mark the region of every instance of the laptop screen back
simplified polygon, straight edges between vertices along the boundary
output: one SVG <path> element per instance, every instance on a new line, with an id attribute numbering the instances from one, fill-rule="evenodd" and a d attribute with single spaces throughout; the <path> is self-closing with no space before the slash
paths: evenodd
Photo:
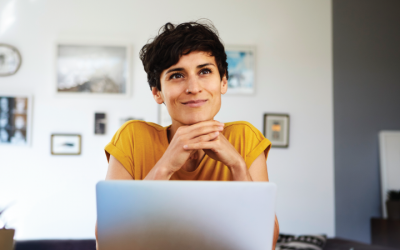
<path id="1" fill-rule="evenodd" d="M 97 201 L 98 241 L 100 250 L 123 249 L 240 249 L 271 249 L 274 229 L 275 202 L 276 188 L 275 184 L 264 182 L 214 182 L 192 181 L 102 181 L 97 184 Z"/>

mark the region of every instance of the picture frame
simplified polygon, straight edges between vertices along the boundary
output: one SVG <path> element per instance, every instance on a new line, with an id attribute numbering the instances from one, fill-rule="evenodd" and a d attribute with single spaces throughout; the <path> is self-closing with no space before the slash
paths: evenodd
<path id="1" fill-rule="evenodd" d="M 32 113 L 33 98 L 31 94 L 11 93 L 0 93 L 0 146 L 30 146 L 31 144 Z"/>
<path id="2" fill-rule="evenodd" d="M 81 153 L 81 135 L 77 134 L 52 134 L 51 137 L 51 154 L 54 155 L 80 155 Z"/>
<path id="3" fill-rule="evenodd" d="M 55 82 L 54 91 L 56 95 L 60 97 L 97 98 L 129 98 L 131 89 L 131 46 L 125 42 L 109 42 L 87 41 L 60 40 L 55 43 L 55 61 L 54 76 Z"/>
<path id="4" fill-rule="evenodd" d="M 265 137 L 271 141 L 271 147 L 282 148 L 289 148 L 289 142 L 290 120 L 290 116 L 287 114 L 265 113 L 263 121 L 263 133 Z"/>
<path id="5" fill-rule="evenodd" d="M 94 118 L 94 134 L 97 135 L 105 135 L 106 133 L 107 122 L 106 113 L 100 112 L 96 112 Z"/>
<path id="6" fill-rule="evenodd" d="M 224 47 L 227 56 L 228 70 L 228 86 L 227 95 L 251 95 L 255 93 L 255 89 L 256 83 L 255 79 L 256 73 L 256 47 L 249 45 L 228 45 Z"/>
<path id="7" fill-rule="evenodd" d="M 22 62 L 22 58 L 20 53 L 17 48 L 13 46 L 8 44 L 0 43 L 0 77 L 5 76 L 10 76 L 16 74 L 20 67 Z"/>
<path id="8" fill-rule="evenodd" d="M 160 103 L 158 108 L 159 110 L 158 114 L 159 113 L 158 121 L 159 125 L 163 126 L 164 127 L 168 126 L 172 124 L 172 120 L 168 112 L 166 105 Z"/>

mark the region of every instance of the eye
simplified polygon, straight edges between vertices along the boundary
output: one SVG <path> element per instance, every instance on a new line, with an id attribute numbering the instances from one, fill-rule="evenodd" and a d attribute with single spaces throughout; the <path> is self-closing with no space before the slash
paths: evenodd
<path id="1" fill-rule="evenodd" d="M 175 73 L 173 74 L 168 78 L 171 79 L 176 79 L 184 77 L 183 76 L 183 75 L 179 73 Z"/>
<path id="2" fill-rule="evenodd" d="M 207 68 L 205 68 L 201 70 L 200 73 L 200 74 L 204 74 L 202 75 L 206 74 L 210 74 L 211 72 L 211 70 Z"/>

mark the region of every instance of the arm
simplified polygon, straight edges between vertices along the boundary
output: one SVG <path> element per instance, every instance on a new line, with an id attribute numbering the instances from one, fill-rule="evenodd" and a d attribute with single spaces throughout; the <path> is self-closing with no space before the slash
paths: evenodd
<path id="1" fill-rule="evenodd" d="M 120 162 L 114 157 L 110 154 L 109 164 L 107 174 L 105 179 L 108 180 L 133 180 L 133 178 Z M 97 221 L 96 220 L 95 232 L 96 240 L 96 249 L 99 250 L 98 245 L 97 223 Z"/>
<path id="2" fill-rule="evenodd" d="M 264 153 L 261 153 L 254 161 L 247 172 L 248 172 L 251 177 L 253 181 L 269 181 L 267 168 L 266 161 Z M 273 245 L 272 249 L 274 250 L 279 236 L 279 226 L 278 221 L 276 215 L 275 216 L 275 223 L 273 241 Z"/>
<path id="3" fill-rule="evenodd" d="M 265 155 L 263 151 L 254 161 L 248 170 L 245 162 L 243 158 L 237 151 L 229 141 L 223 135 L 219 135 L 219 137 L 211 141 L 203 142 L 199 142 L 187 145 L 184 149 L 190 150 L 199 149 L 203 149 L 208 156 L 214 159 L 222 162 L 230 168 L 234 181 L 268 181 L 268 174 Z M 278 238 L 279 234 L 279 224 L 275 215 L 275 224 L 273 240 L 273 249 L 275 249 L 276 242 Z"/>

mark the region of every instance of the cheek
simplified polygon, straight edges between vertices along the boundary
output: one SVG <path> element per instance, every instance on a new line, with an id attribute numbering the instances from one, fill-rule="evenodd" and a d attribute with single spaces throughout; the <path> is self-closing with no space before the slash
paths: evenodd
<path id="1" fill-rule="evenodd" d="M 221 105 L 221 96 L 219 95 L 220 96 L 213 98 L 215 99 L 214 104 L 215 108 L 219 110 Z"/>
<path id="2" fill-rule="evenodd" d="M 212 94 L 220 93 L 221 91 L 221 82 L 219 78 L 219 76 L 215 75 L 209 78 L 204 80 L 203 83 L 204 84 L 203 86 L 206 90 Z"/>
<path id="3" fill-rule="evenodd" d="M 181 92 L 181 90 L 177 88 L 173 88 L 169 87 L 169 89 L 168 87 L 164 93 L 164 102 L 168 105 L 174 105 L 174 104 L 177 100 L 178 99 Z"/>
<path id="4" fill-rule="evenodd" d="M 219 81 L 217 84 L 213 83 L 215 84 L 210 84 L 210 85 L 209 89 L 211 94 L 215 96 L 216 95 L 221 95 L 221 87 Z"/>

